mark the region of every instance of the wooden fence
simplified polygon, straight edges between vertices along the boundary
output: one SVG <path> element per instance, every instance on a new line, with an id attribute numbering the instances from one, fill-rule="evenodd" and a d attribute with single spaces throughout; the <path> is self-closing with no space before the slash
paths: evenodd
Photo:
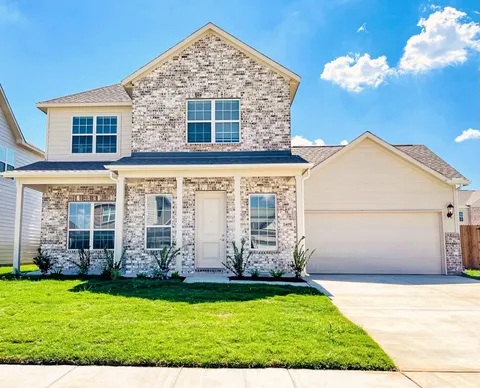
<path id="1" fill-rule="evenodd" d="M 462 252 L 462 257 L 464 268 L 480 269 L 480 225 L 460 225 L 460 233 Z"/>

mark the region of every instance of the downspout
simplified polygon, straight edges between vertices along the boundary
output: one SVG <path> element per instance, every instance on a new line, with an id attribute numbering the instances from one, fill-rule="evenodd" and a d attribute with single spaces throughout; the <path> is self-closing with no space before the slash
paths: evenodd
<path id="1" fill-rule="evenodd" d="M 303 222 L 302 228 L 304 235 L 306 234 L 305 223 L 305 181 L 310 178 L 311 173 L 311 169 L 309 168 L 302 176 L 301 184 L 302 186 L 302 199 L 301 197 L 302 203 L 302 211 L 303 209 L 302 224 Z M 305 266 L 304 272 L 302 276 L 309 276 L 309 275 L 306 270 Z M 306 237 L 303 242 L 303 245 L 305 249 L 306 247 Z M 302 237 L 301 235 L 300 238 Z"/>

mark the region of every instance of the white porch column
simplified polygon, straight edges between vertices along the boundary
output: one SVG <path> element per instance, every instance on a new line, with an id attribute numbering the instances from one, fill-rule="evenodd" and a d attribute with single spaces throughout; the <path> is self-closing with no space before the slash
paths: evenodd
<path id="1" fill-rule="evenodd" d="M 176 200 L 177 204 L 176 208 L 177 210 L 176 235 L 176 248 L 182 248 L 183 240 L 183 181 L 183 177 L 176 177 L 177 191 L 177 196 Z M 182 252 L 176 257 L 176 271 L 180 272 L 182 269 Z"/>
<path id="2" fill-rule="evenodd" d="M 16 273 L 20 272 L 21 254 L 21 247 L 22 225 L 23 212 L 24 192 L 24 185 L 17 180 L 16 183 L 16 205 L 15 212 L 14 235 L 14 239 L 13 262 L 13 272 Z"/>
<path id="3" fill-rule="evenodd" d="M 114 252 L 115 262 L 120 262 L 123 250 L 123 231 L 125 211 L 125 177 L 119 175 L 117 179 L 116 190 L 116 206 L 115 210 L 116 214 L 115 225 L 115 247 Z"/>
<path id="4" fill-rule="evenodd" d="M 303 176 L 298 175 L 295 176 L 296 182 L 296 200 L 297 222 L 297 241 L 299 241 L 305 234 L 304 209 L 304 205 L 303 184 Z"/>
<path id="5" fill-rule="evenodd" d="M 238 248 L 240 246 L 242 237 L 241 232 L 241 176 L 235 174 L 234 179 L 234 213 L 235 221 L 234 225 L 235 235 L 235 242 Z"/>

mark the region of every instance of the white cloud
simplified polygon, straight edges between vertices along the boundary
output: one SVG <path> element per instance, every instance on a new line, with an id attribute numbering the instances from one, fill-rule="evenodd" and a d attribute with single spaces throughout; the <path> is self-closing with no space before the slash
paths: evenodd
<path id="1" fill-rule="evenodd" d="M 294 146 L 324 146 L 325 144 L 323 140 L 321 139 L 317 139 L 313 141 L 311 141 L 307 139 L 302 136 L 294 136 L 291 140 L 291 145 Z"/>
<path id="2" fill-rule="evenodd" d="M 322 79 L 331 81 L 352 92 L 360 92 L 366 87 L 371 87 L 375 88 L 384 83 L 386 77 L 393 71 L 387 63 L 386 57 L 382 56 L 372 60 L 369 54 L 365 54 L 361 56 L 358 54 L 353 55 L 349 54 L 346 56 L 340 57 L 326 64 L 321 75 Z"/>
<path id="3" fill-rule="evenodd" d="M 346 140 L 342 140 L 340 143 L 340 145 L 345 146 L 346 144 L 347 146 L 349 142 Z"/>
<path id="4" fill-rule="evenodd" d="M 480 51 L 480 25 L 477 23 L 464 21 L 466 14 L 451 7 L 446 7 L 441 11 L 437 11 L 429 15 L 427 19 L 421 18 L 417 25 L 422 28 L 421 33 L 410 37 L 404 49 L 404 52 L 399 65 L 400 70 L 407 72 L 422 72 L 437 68 L 442 68 L 451 65 L 460 64 L 466 61 L 469 51 L 474 50 Z"/>
<path id="5" fill-rule="evenodd" d="M 357 29 L 357 33 L 362 32 L 367 32 L 366 23 L 364 23 Z"/>
<path id="6" fill-rule="evenodd" d="M 12 1 L 8 0 L 0 0 L 0 25 L 4 24 L 13 23 L 23 22 L 26 18 L 24 16 L 18 8 L 16 3 Z"/>
<path id="7" fill-rule="evenodd" d="M 469 128 L 471 129 L 464 130 L 461 135 L 457 136 L 455 139 L 456 142 L 462 142 L 466 140 L 479 139 L 480 139 L 480 130 Z"/>

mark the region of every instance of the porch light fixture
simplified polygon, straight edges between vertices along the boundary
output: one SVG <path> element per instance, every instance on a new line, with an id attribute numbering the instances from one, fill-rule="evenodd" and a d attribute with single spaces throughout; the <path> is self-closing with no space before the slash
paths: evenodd
<path id="1" fill-rule="evenodd" d="M 450 218 L 453 216 L 454 206 L 450 203 L 447 207 L 447 217 Z"/>

